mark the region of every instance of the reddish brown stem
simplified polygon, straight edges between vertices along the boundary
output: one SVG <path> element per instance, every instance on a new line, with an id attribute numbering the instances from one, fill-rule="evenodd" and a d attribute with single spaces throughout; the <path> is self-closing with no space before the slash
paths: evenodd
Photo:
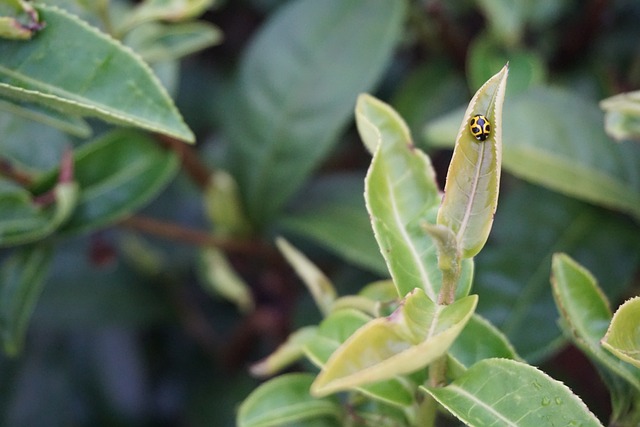
<path id="1" fill-rule="evenodd" d="M 160 140 L 171 150 L 177 153 L 181 159 L 183 168 L 191 178 L 200 188 L 204 188 L 208 185 L 211 174 L 211 172 L 207 166 L 201 161 L 191 146 L 187 145 L 183 142 L 166 136 L 159 136 Z"/>

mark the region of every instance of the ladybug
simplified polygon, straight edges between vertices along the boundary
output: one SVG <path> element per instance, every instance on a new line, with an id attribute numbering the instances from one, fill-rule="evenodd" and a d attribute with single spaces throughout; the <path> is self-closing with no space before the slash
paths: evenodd
<path id="1" fill-rule="evenodd" d="M 485 141 L 489 136 L 491 132 L 491 124 L 488 120 L 484 115 L 478 114 L 471 118 L 469 125 L 469 129 L 471 133 L 477 140 L 481 141 Z"/>

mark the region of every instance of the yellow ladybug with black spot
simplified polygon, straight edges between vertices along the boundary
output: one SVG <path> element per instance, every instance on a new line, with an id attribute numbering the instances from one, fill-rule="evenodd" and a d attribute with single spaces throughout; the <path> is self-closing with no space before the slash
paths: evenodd
<path id="1" fill-rule="evenodd" d="M 491 132 L 491 124 L 487 118 L 483 115 L 477 114 L 470 119 L 469 125 L 469 129 L 471 133 L 477 140 L 481 141 L 485 141 L 489 136 Z"/>

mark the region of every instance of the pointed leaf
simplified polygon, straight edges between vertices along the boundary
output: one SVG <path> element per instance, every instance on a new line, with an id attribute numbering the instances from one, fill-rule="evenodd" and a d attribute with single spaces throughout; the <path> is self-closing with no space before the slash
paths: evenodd
<path id="1" fill-rule="evenodd" d="M 446 306 L 438 305 L 431 301 L 422 290 L 416 289 L 406 297 L 403 305 L 387 318 L 374 319 L 362 327 L 333 353 L 314 382 L 311 389 L 312 394 L 320 396 L 391 378 L 397 375 L 410 373 L 426 366 L 446 352 L 473 313 L 477 302 L 477 296 L 466 297 Z"/>
<path id="2" fill-rule="evenodd" d="M 299 189 L 313 169 L 323 160 L 337 141 L 337 136 L 350 119 L 354 98 L 362 91 L 370 90 L 383 73 L 401 32 L 407 2 L 403 0 L 390 1 L 384 0 L 300 0 L 287 3 L 276 12 L 252 41 L 240 66 L 238 85 L 237 105 L 224 105 L 226 126 L 232 141 L 230 145 L 233 172 L 238 180 L 249 215 L 255 224 L 264 225 L 274 218 L 285 202 Z"/>
<path id="3" fill-rule="evenodd" d="M 331 313 L 320 325 L 317 335 L 305 345 L 305 354 L 318 367 L 322 368 L 333 353 L 359 329 L 372 318 L 354 309 L 341 309 Z M 424 379 L 405 376 L 395 376 L 386 380 L 353 388 L 372 399 L 405 410 L 415 403 L 415 395 L 418 385 L 422 383 Z"/>
<path id="4" fill-rule="evenodd" d="M 400 295 L 405 295 L 415 288 L 422 288 L 432 301 L 437 299 L 442 280 L 442 274 L 438 268 L 437 249 L 434 243 L 421 227 L 421 223 L 434 221 L 435 212 L 440 201 L 434 172 L 429 159 L 423 152 L 414 147 L 405 123 L 390 106 L 368 95 L 361 95 L 356 106 L 356 120 L 366 146 L 375 153 L 365 181 L 365 197 L 376 239 Z"/>
<path id="5" fill-rule="evenodd" d="M 448 227 L 456 233 L 463 258 L 473 257 L 482 249 L 489 235 L 497 205 L 500 179 L 502 151 L 502 109 L 508 72 L 507 65 L 502 70 L 486 82 L 476 93 L 470 102 L 459 129 L 452 159 L 448 171 L 443 202 L 438 213 L 438 223 Z M 471 134 L 469 124 L 473 115 L 484 115 L 491 125 L 490 133 L 486 140 L 480 142 Z"/>
<path id="6" fill-rule="evenodd" d="M 520 362 L 504 359 L 487 359 L 476 364 L 451 384 L 442 388 L 430 388 L 424 389 L 449 411 L 466 424 L 472 426 L 536 427 L 545 426 L 571 426 L 594 427 L 602 425 L 585 405 L 570 389 L 560 382 L 555 380 L 536 368 Z"/>
<path id="7" fill-rule="evenodd" d="M 316 304 L 320 310 L 324 315 L 328 314 L 337 296 L 336 290 L 330 280 L 325 276 L 323 272 L 319 269 L 304 255 L 283 238 L 276 238 L 276 244 L 289 263 L 304 282 L 313 297 Z"/>
<path id="8" fill-rule="evenodd" d="M 584 350 L 589 358 L 602 364 L 608 369 L 628 381 L 636 390 L 640 392 L 640 370 L 622 361 L 602 348 L 600 341 L 605 335 L 612 316 L 607 299 L 599 288 L 595 279 L 587 270 L 565 254 L 557 254 L 553 256 L 552 267 L 552 288 L 554 297 L 562 318 L 570 330 L 576 344 Z"/>
<path id="9" fill-rule="evenodd" d="M 255 363 L 249 368 L 252 375 L 260 377 L 265 377 L 274 375 L 298 360 L 304 355 L 304 350 L 305 346 L 317 338 L 318 332 L 318 328 L 314 326 L 310 326 L 301 328 L 289 335 L 286 341 L 279 346 L 275 351 L 265 358 Z"/>
<path id="10" fill-rule="evenodd" d="M 206 248 L 201 253 L 202 266 L 205 289 L 211 293 L 219 296 L 236 305 L 240 312 L 247 313 L 253 310 L 254 306 L 253 297 L 249 286 L 235 270 L 223 252 L 216 248 Z"/>
<path id="11" fill-rule="evenodd" d="M 99 228 L 123 218 L 141 207 L 159 192 L 178 172 L 179 162 L 175 153 L 162 149 L 150 138 L 137 132 L 124 130 L 110 133 L 91 143 L 83 146 L 74 152 L 75 177 L 80 187 L 80 196 L 77 206 L 69 220 L 63 227 L 63 231 L 75 233 Z"/>
<path id="12" fill-rule="evenodd" d="M 65 11 L 51 6 L 39 5 L 37 9 L 47 26 L 27 43 L 0 40 L 0 95 L 19 100 L 36 103 L 74 115 L 97 117 L 109 122 L 126 126 L 134 126 L 161 133 L 189 142 L 194 142 L 194 136 L 183 120 L 167 93 L 145 63 L 118 42 Z"/>
<path id="13" fill-rule="evenodd" d="M 636 297 L 627 301 L 619 307 L 613 317 L 605 336 L 602 341 L 602 345 L 608 350 L 621 359 L 640 368 L 640 297 Z"/>
<path id="14" fill-rule="evenodd" d="M 39 296 L 42 290 L 52 256 L 52 250 L 43 246 L 22 248 L 4 260 L 0 266 L 0 331 L 4 351 L 10 355 L 15 355 L 21 350 L 29 321 Z"/>
<path id="15" fill-rule="evenodd" d="M 603 129 L 602 113 L 594 102 L 567 91 L 548 87 L 537 87 L 514 99 L 504 113 L 504 139 L 510 142 L 505 145 L 503 164 L 506 170 L 518 177 L 579 199 L 631 213 L 636 219 L 640 217 L 640 177 L 637 173 L 637 166 L 640 162 L 640 144 L 629 141 L 614 145 Z M 458 111 L 437 120 L 427 128 L 426 135 L 429 141 L 439 146 L 449 145 L 462 112 Z"/>
<path id="16" fill-rule="evenodd" d="M 295 373 L 282 375 L 263 384 L 252 392 L 240 406 L 237 419 L 238 427 L 275 427 L 289 424 L 298 425 L 307 420 L 316 418 L 329 417 L 339 421 L 342 416 L 340 406 L 335 398 L 315 398 L 309 395 L 309 388 L 313 380 L 313 375 Z"/>

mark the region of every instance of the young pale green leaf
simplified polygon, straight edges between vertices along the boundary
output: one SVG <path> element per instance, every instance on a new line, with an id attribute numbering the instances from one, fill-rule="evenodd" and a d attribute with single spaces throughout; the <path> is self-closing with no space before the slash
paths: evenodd
<path id="1" fill-rule="evenodd" d="M 199 51 L 219 43 L 222 39 L 222 33 L 216 26 L 203 22 L 190 22 L 190 23 L 166 25 L 151 23 L 140 27 L 130 32 L 124 42 L 140 55 L 142 59 L 149 63 L 168 61 L 174 61 L 182 57 Z"/>
<path id="2" fill-rule="evenodd" d="M 570 196 L 632 214 L 636 219 L 640 217 L 640 177 L 637 173 L 637 166 L 640 162 L 640 145 L 630 140 L 614 145 L 603 129 L 602 113 L 594 102 L 572 93 L 555 88 L 539 87 L 530 90 L 512 101 L 504 114 L 504 139 L 508 141 L 504 153 L 504 168 L 516 176 Z M 452 122 L 459 120 L 462 113 L 457 111 L 432 123 L 427 129 L 425 136 L 436 145 L 449 145 L 449 140 L 455 133 L 456 125 Z"/>
<path id="3" fill-rule="evenodd" d="M 214 0 L 145 0 L 130 12 L 117 30 L 117 32 L 121 34 L 143 23 L 162 20 L 172 22 L 178 22 L 197 17 L 206 11 L 214 2 Z"/>
<path id="4" fill-rule="evenodd" d="M 118 42 L 65 11 L 51 6 L 40 5 L 36 7 L 47 26 L 28 43 L 0 40 L 0 95 L 16 100 L 37 103 L 72 115 L 96 117 L 118 125 L 133 126 L 168 135 L 189 142 L 194 142 L 194 136 L 183 120 L 167 93 L 145 63 L 136 55 Z"/>
<path id="5" fill-rule="evenodd" d="M 359 329 L 367 323 L 372 318 L 357 310 L 351 309 L 341 309 L 333 312 L 320 324 L 317 335 L 305 345 L 304 350 L 307 357 L 317 366 L 322 368 L 333 353 Z M 386 380 L 353 388 L 376 401 L 402 409 L 407 409 L 413 404 L 418 385 L 423 382 L 425 378 L 415 378 L 407 376 L 396 376 Z"/>
<path id="6" fill-rule="evenodd" d="M 423 388 L 449 411 L 467 425 L 475 427 L 486 426 L 523 427 L 558 426 L 593 427 L 602 425 L 581 400 L 569 388 L 534 367 L 517 361 L 505 359 L 486 359 L 474 365 L 451 384 L 442 388 Z"/>
<path id="7" fill-rule="evenodd" d="M 489 235 L 497 205 L 501 169 L 502 147 L 502 113 L 508 70 L 506 66 L 485 83 L 476 93 L 470 102 L 459 129 L 453 155 L 448 172 L 445 187 L 445 195 L 437 217 L 437 223 L 448 227 L 456 233 L 460 251 L 463 258 L 473 257 L 482 249 Z M 479 141 L 471 134 L 469 123 L 474 115 L 484 115 L 491 125 L 490 133 L 485 141 Z"/>
<path id="8" fill-rule="evenodd" d="M 4 247 L 33 242 L 48 236 L 61 226 L 72 214 L 78 200 L 78 186 L 75 182 L 59 183 L 54 188 L 55 203 L 51 206 L 41 206 L 34 202 L 32 194 L 22 188 L 3 181 L 0 185 L 0 247 Z"/>
<path id="9" fill-rule="evenodd" d="M 44 285 L 45 279 L 52 256 L 52 252 L 49 248 L 42 246 L 34 246 L 32 247 L 23 247 L 5 259 L 0 266 L 0 334 L 5 353 L 13 356 L 17 355 L 22 348 L 27 327 L 38 298 Z"/>
<path id="10" fill-rule="evenodd" d="M 400 295 L 405 295 L 417 288 L 421 288 L 433 301 L 437 300 L 442 280 L 442 272 L 438 269 L 437 248 L 433 241 L 421 227 L 422 222 L 432 222 L 440 199 L 434 172 L 429 159 L 423 152 L 413 146 L 407 125 L 390 106 L 368 95 L 360 95 L 356 108 L 356 121 L 366 146 L 375 153 L 365 180 L 365 198 L 376 239 Z M 463 268 L 471 268 L 467 262 Z"/>
<path id="11" fill-rule="evenodd" d="M 304 255 L 283 238 L 276 238 L 276 244 L 286 259 L 306 285 L 321 312 L 325 315 L 329 313 L 334 302 L 337 296 L 336 290 L 331 282 L 318 267 L 314 264 Z"/>
<path id="12" fill-rule="evenodd" d="M 475 313 L 468 322 L 449 350 L 448 356 L 454 359 L 457 364 L 467 368 L 482 360 L 490 358 L 504 358 L 517 360 L 521 360 L 506 336 L 487 320 Z"/>
<path id="13" fill-rule="evenodd" d="M 74 176 L 80 187 L 80 195 L 77 207 L 62 229 L 66 232 L 77 232 L 97 229 L 119 220 L 137 210 L 163 189 L 178 171 L 179 161 L 175 154 L 161 148 L 150 138 L 136 131 L 123 131 L 112 132 L 93 142 L 83 146 L 74 152 Z"/>
<path id="14" fill-rule="evenodd" d="M 608 369 L 623 378 L 638 391 L 640 391 L 640 370 L 622 361 L 602 348 L 600 340 L 604 337 L 612 317 L 608 301 L 597 284 L 596 280 L 587 270 L 565 254 L 555 254 L 552 261 L 552 276 L 551 276 L 553 295 L 562 318 L 573 336 L 574 342 L 585 351 L 588 357 L 602 364 Z"/>
<path id="15" fill-rule="evenodd" d="M 242 313 L 247 313 L 254 309 L 254 303 L 250 287 L 235 270 L 222 251 L 216 248 L 206 248 L 201 252 L 202 274 L 205 284 L 205 289 L 215 295 L 217 295 L 235 304 Z"/>
<path id="16" fill-rule="evenodd" d="M 4 0 L 0 5 L 0 38 L 12 40 L 27 40 L 32 38 L 35 33 L 43 28 L 45 24 L 39 21 L 39 17 L 36 9 L 29 3 L 23 0 Z"/>
<path id="17" fill-rule="evenodd" d="M 374 319 L 359 329 L 333 353 L 312 385 L 311 391 L 313 395 L 321 396 L 392 378 L 396 376 L 413 372 L 426 366 L 446 352 L 473 313 L 477 302 L 477 296 L 466 297 L 446 306 L 436 304 L 420 289 L 416 289 L 405 298 L 403 305 L 388 317 Z"/>
<path id="18" fill-rule="evenodd" d="M 251 234 L 251 227 L 242 207 L 238 187 L 236 182 L 230 174 L 223 170 L 217 170 L 212 173 L 204 193 L 204 198 L 205 210 L 208 218 L 211 222 L 216 235 L 229 236 L 247 236 Z"/>
<path id="19" fill-rule="evenodd" d="M 636 297 L 627 301 L 618 308 L 604 337 L 601 342 L 604 347 L 622 360 L 632 364 L 640 369 L 640 297 Z"/>
<path id="20" fill-rule="evenodd" d="M 292 373 L 283 375 L 269 381 L 256 388 L 241 404 L 238 411 L 237 422 L 238 427 L 273 427 L 285 425 L 301 425 L 305 421 L 316 418 L 329 417 L 337 421 L 342 418 L 341 408 L 337 400 L 333 398 L 316 398 L 309 395 L 309 388 L 313 380 L 313 376 L 309 374 Z"/>
<path id="21" fill-rule="evenodd" d="M 358 93 L 371 89 L 383 73 L 402 30 L 407 2 L 403 0 L 390 1 L 384 0 L 301 0 L 287 3 L 276 11 L 251 43 L 240 65 L 235 103 L 223 105 L 223 122 L 231 140 L 229 147 L 234 176 L 238 179 L 248 213 L 254 224 L 262 227 L 273 219 L 286 201 L 301 187 L 311 172 L 325 157 L 337 141 L 337 136 L 351 118 L 353 102 Z"/>
<path id="22" fill-rule="evenodd" d="M 638 139 L 640 136 L 640 91 L 635 91 L 616 95 L 601 101 L 600 104 L 601 109 L 605 111 L 605 127 L 606 131 L 610 136 L 619 141 L 627 139 Z"/>
<path id="23" fill-rule="evenodd" d="M 258 377 L 266 377 L 274 375 L 298 360 L 304 355 L 304 347 L 309 343 L 316 339 L 318 332 L 318 328 L 314 326 L 310 326 L 301 328 L 289 335 L 286 341 L 279 346 L 275 351 L 265 358 L 251 365 L 250 370 L 251 374 Z"/>
<path id="24" fill-rule="evenodd" d="M 388 275 L 388 270 L 378 248 L 371 229 L 371 225 L 362 195 L 364 186 L 363 177 L 359 174 L 335 174 L 319 178 L 303 190 L 304 198 L 294 198 L 293 210 L 279 217 L 278 225 L 288 232 L 307 238 L 338 254 L 345 259 L 380 276 Z"/>

